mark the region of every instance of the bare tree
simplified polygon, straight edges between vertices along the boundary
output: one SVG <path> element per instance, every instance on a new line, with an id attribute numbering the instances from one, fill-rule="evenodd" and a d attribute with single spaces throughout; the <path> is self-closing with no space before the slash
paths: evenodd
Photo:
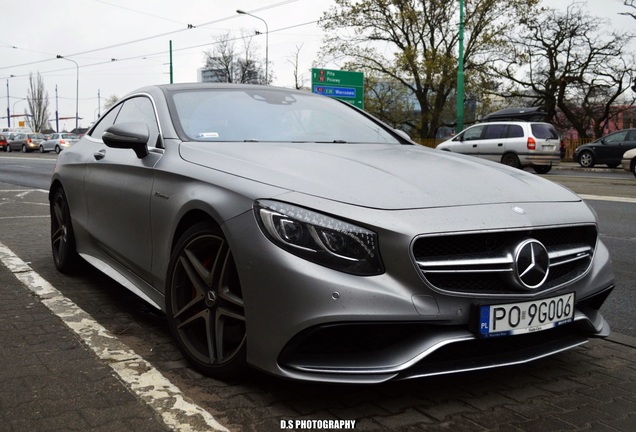
<path id="1" fill-rule="evenodd" d="M 300 89 L 304 87 L 306 80 L 299 71 L 299 66 L 300 52 L 304 44 L 299 45 L 301 46 L 296 45 L 295 50 L 292 54 L 292 59 L 287 61 L 293 66 L 294 85 L 296 89 Z"/>
<path id="2" fill-rule="evenodd" d="M 119 101 L 119 97 L 118 96 L 113 94 L 107 98 L 106 99 L 104 103 L 104 107 L 106 110 L 113 106 Z"/>
<path id="3" fill-rule="evenodd" d="M 262 62 L 255 54 L 255 47 L 253 44 L 253 36 L 249 36 L 245 34 L 240 38 L 243 43 L 242 49 L 238 50 L 234 47 L 236 39 L 232 38 L 228 32 L 215 37 L 214 48 L 205 52 L 206 58 L 206 63 L 204 69 L 206 80 L 213 82 L 245 83 L 258 84 L 265 84 Z"/>
<path id="4" fill-rule="evenodd" d="M 633 10 L 629 12 L 623 12 L 619 14 L 624 15 L 630 16 L 635 19 L 636 19 L 636 5 L 635 0 L 624 0 L 624 5 L 629 7 Z"/>
<path id="5" fill-rule="evenodd" d="M 591 124 L 594 136 L 601 135 L 606 124 L 623 109 L 628 109 L 634 102 L 633 98 L 627 101 L 622 108 L 617 108 L 616 100 L 625 95 L 634 78 L 633 59 L 625 50 L 634 35 L 619 32 L 605 33 L 608 24 L 589 14 L 578 4 L 574 3 L 564 11 L 548 9 L 533 19 L 522 22 L 521 31 L 509 35 L 508 44 L 501 61 L 493 68 L 499 76 L 504 78 L 503 85 L 498 91 L 499 96 L 526 100 L 529 105 L 544 107 L 549 121 L 559 124 L 558 110 L 564 114 L 570 126 L 576 129 L 580 136 L 587 136 Z"/>
<path id="6" fill-rule="evenodd" d="M 233 82 L 235 57 L 234 40 L 230 38 L 229 33 L 224 33 L 215 38 L 213 50 L 205 52 L 206 60 L 205 70 L 209 75 L 211 80 L 217 82 Z"/>
<path id="7" fill-rule="evenodd" d="M 29 88 L 27 96 L 27 101 L 31 115 L 30 121 L 34 131 L 39 132 L 47 128 L 50 128 L 48 106 L 49 106 L 48 93 L 45 88 L 44 83 L 39 72 L 35 78 L 32 72 L 29 76 Z"/>

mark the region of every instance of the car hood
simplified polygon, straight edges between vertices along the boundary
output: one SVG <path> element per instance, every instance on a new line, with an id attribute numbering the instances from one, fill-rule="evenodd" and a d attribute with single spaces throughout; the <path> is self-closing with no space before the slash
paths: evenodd
<path id="1" fill-rule="evenodd" d="M 508 203 L 581 201 L 578 197 L 567 189 L 529 173 L 474 158 L 412 145 L 292 143 L 235 142 L 227 143 L 196 143 L 181 143 L 180 152 L 183 159 L 192 163 L 289 190 L 332 200 L 366 207 L 390 210 Z"/>

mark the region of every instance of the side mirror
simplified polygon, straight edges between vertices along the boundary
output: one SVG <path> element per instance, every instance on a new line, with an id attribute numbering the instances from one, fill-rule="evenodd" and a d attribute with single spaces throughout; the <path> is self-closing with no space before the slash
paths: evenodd
<path id="1" fill-rule="evenodd" d="M 102 136 L 102 139 L 105 145 L 112 148 L 127 149 L 132 149 L 140 160 L 149 154 L 147 146 L 149 138 L 149 132 L 148 127 L 145 123 L 137 122 L 124 123 L 116 124 L 106 129 Z"/>

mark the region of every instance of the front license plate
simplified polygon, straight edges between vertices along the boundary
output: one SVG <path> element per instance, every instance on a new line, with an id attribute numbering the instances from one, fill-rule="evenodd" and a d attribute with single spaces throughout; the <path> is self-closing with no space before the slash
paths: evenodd
<path id="1" fill-rule="evenodd" d="M 521 334 L 540 331 L 555 327 L 572 321 L 574 316 L 574 293 L 570 293 L 561 296 L 545 299 L 519 303 L 480 306 L 480 313 L 479 334 L 483 337 L 488 337 Z"/>

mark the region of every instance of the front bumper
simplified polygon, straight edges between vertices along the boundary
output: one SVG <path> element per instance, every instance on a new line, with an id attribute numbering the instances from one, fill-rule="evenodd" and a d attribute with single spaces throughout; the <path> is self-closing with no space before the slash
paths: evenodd
<path id="1" fill-rule="evenodd" d="M 253 366 L 275 375 L 295 379 L 325 382 L 370 383 L 480 369 L 526 362 L 581 345 L 591 336 L 603 337 L 609 335 L 609 326 L 597 310 L 613 287 L 613 276 L 607 248 L 599 241 L 590 269 L 584 277 L 547 295 L 551 296 L 574 291 L 577 299 L 574 323 L 532 334 L 485 339 L 478 338 L 470 329 L 476 321 L 472 310 L 476 304 L 495 304 L 496 298 L 446 294 L 435 291 L 425 283 L 410 256 L 408 246 L 416 234 L 401 231 L 379 232 L 386 272 L 380 276 L 362 277 L 345 274 L 312 263 L 287 253 L 272 243 L 260 232 L 252 213 L 248 212 L 228 222 L 224 228 L 233 250 L 241 280 L 247 324 L 247 362 Z M 453 224 L 474 223 L 464 217 L 455 221 L 447 217 L 442 224 L 450 229 L 459 229 Z M 472 215 L 480 220 L 479 211 L 493 212 L 494 205 L 487 209 L 473 209 Z M 393 214 L 401 221 L 407 214 Z M 529 215 L 535 214 L 527 204 Z M 443 220 L 434 216 L 431 220 Z"/>

